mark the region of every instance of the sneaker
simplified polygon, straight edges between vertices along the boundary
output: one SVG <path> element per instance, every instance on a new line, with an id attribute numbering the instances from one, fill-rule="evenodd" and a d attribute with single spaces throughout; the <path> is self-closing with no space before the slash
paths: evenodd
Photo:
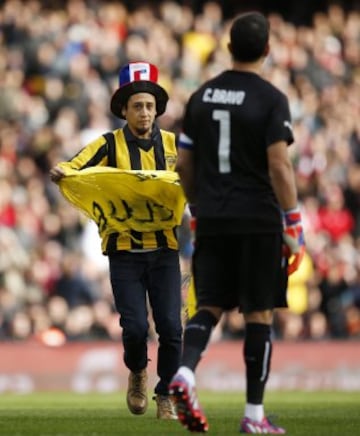
<path id="1" fill-rule="evenodd" d="M 241 423 L 240 433 L 255 434 L 284 434 L 287 432 L 283 428 L 275 426 L 268 418 L 264 417 L 262 421 L 255 421 L 249 418 L 244 417 Z"/>
<path id="2" fill-rule="evenodd" d="M 132 414 L 143 414 L 146 412 L 148 404 L 147 393 L 147 375 L 146 368 L 138 372 L 130 372 L 128 380 L 127 401 L 128 408 Z"/>
<path id="3" fill-rule="evenodd" d="M 157 394 L 152 398 L 156 401 L 157 409 L 157 418 L 162 419 L 167 419 L 174 420 L 178 419 L 177 416 L 174 403 L 172 399 L 169 395 L 161 395 Z"/>
<path id="4" fill-rule="evenodd" d="M 174 400 L 176 412 L 179 420 L 183 426 L 192 432 L 206 433 L 209 427 L 205 416 L 201 409 L 198 401 L 195 387 L 190 386 L 186 379 L 180 375 L 175 375 L 169 386 L 169 391 Z"/>

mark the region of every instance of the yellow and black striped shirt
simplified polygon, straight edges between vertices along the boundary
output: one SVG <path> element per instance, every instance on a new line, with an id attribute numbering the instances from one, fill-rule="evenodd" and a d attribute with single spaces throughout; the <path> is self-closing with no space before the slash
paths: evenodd
<path id="1" fill-rule="evenodd" d="M 177 153 L 174 133 L 160 129 L 155 125 L 150 139 L 146 140 L 135 137 L 126 124 L 125 127 L 106 134 L 96 139 L 81 150 L 71 160 L 61 165 L 77 170 L 95 166 L 108 166 L 126 170 L 162 170 L 175 171 Z M 105 255 L 121 250 L 154 249 L 161 247 L 168 247 L 172 249 L 178 249 L 176 227 L 169 230 L 162 230 L 154 232 L 146 232 L 114 233 L 107 235 L 100 233 L 102 241 L 102 250 Z"/>

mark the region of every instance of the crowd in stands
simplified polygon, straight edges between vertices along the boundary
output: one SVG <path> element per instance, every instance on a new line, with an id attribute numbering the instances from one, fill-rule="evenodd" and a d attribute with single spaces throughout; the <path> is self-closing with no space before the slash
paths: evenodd
<path id="1" fill-rule="evenodd" d="M 62 198 L 57 186 L 50 181 L 48 172 L 53 165 L 72 156 L 91 139 L 119 126 L 120 121 L 109 112 L 110 97 L 117 86 L 119 68 L 128 61 L 145 60 L 156 64 L 160 71 L 160 81 L 170 95 L 167 112 L 158 119 L 159 126 L 179 133 L 185 102 L 193 90 L 206 79 L 230 66 L 226 35 L 231 19 L 223 16 L 220 2 L 208 1 L 197 14 L 188 6 L 170 0 L 141 5 L 131 11 L 123 2 L 86 2 L 82 0 L 69 0 L 56 7 L 37 1 L 5 0 L 0 7 L 0 341 L 36 338 L 50 344 L 57 340 L 120 340 L 121 333 L 109 282 L 107 258 L 101 254 L 96 226 Z M 288 291 L 289 309 L 277 312 L 274 332 L 275 338 L 287 340 L 357 339 L 360 334 L 360 10 L 345 11 L 334 3 L 326 11 L 315 13 L 311 25 L 295 26 L 277 13 L 271 13 L 271 52 L 264 65 L 264 76 L 287 94 L 290 102 L 296 143 L 289 148 L 295 169 L 306 238 L 307 255 L 299 271 L 291 276 Z M 213 334 L 213 340 L 241 338 L 243 334 L 242 318 L 237 312 L 229 312 Z M 188 216 L 184 216 L 184 222 L 180 232 L 185 301 L 190 269 L 191 239 Z"/>

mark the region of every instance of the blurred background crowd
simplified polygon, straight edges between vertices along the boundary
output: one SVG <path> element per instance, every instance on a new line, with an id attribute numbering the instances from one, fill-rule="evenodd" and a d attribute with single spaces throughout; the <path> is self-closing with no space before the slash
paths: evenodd
<path id="1" fill-rule="evenodd" d="M 70 0 L 61 2 L 7 0 L 0 2 L 0 341 L 36 338 L 50 344 L 54 341 L 95 340 L 120 340 L 121 333 L 109 283 L 107 258 L 100 253 L 100 242 L 95 225 L 66 202 L 48 176 L 49 169 L 55 164 L 72 156 L 90 140 L 122 124 L 109 111 L 110 97 L 117 86 L 119 68 L 128 61 L 145 60 L 156 64 L 160 71 L 160 81 L 170 95 L 167 112 L 158 119 L 160 127 L 179 132 L 185 102 L 196 86 L 231 65 L 226 47 L 229 24 L 235 13 L 249 9 L 248 2 L 186 2 L 174 1 L 138 2 Z M 307 256 L 299 271 L 291 276 L 288 293 L 289 309 L 276 313 L 274 336 L 282 340 L 360 339 L 360 6 L 328 2 L 301 22 L 292 19 L 264 3 L 271 25 L 271 52 L 264 66 L 264 75 L 289 96 L 296 142 L 290 149 L 296 173 L 307 244 Z M 180 232 L 184 301 L 189 281 L 191 246 L 189 218 L 186 214 Z M 243 334 L 242 317 L 231 311 L 222 320 L 213 335 L 213 340 L 241 338 Z"/>

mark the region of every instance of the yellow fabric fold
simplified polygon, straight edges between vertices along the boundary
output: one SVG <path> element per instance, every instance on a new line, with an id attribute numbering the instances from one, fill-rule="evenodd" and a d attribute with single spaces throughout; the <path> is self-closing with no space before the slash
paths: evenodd
<path id="1" fill-rule="evenodd" d="M 101 234 L 110 234 L 114 232 L 125 232 L 131 230 L 142 232 L 147 232 L 170 229 L 180 224 L 183 216 L 186 201 L 177 172 L 162 170 L 122 170 L 110 167 L 92 167 L 79 171 L 64 167 L 65 176 L 59 181 L 59 187 L 62 194 L 72 205 L 79 209 L 97 224 Z"/>

